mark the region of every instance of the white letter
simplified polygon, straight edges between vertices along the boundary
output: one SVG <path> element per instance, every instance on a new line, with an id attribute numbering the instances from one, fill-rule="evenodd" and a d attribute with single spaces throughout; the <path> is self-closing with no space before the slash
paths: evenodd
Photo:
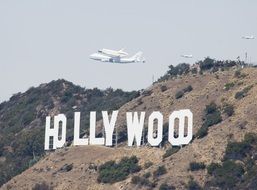
<path id="1" fill-rule="evenodd" d="M 47 116 L 46 119 L 45 134 L 45 150 L 49 150 L 49 142 L 50 136 L 53 136 L 54 137 L 58 135 L 58 133 L 57 135 L 58 131 L 57 132 L 56 134 L 56 129 L 54 128 L 50 128 L 50 118 L 51 120 L 50 116 Z M 56 144 L 54 139 L 53 142 L 53 149 L 56 149 Z"/>
<path id="2" fill-rule="evenodd" d="M 64 114 L 58 114 L 58 115 L 54 117 L 54 127 L 56 131 L 56 135 L 54 137 L 54 145 L 55 143 L 56 141 L 56 148 L 61 148 L 65 144 L 66 138 L 66 124 L 67 120 Z M 58 133 L 60 125 L 59 127 L 59 125 L 60 121 L 62 124 L 62 131 L 61 138 L 59 141 Z"/>
<path id="3" fill-rule="evenodd" d="M 192 112 L 188 109 L 185 110 L 175 111 L 170 115 L 169 120 L 169 142 L 173 145 L 177 146 L 185 144 L 188 144 L 192 139 L 193 133 L 192 128 L 193 130 L 193 116 Z M 176 139 L 174 136 L 174 127 L 175 119 L 178 118 L 179 120 L 179 129 L 178 136 Z M 188 119 L 188 126 L 187 135 L 185 138 L 184 136 L 185 118 L 186 116 Z"/>
<path id="4" fill-rule="evenodd" d="M 118 111 L 113 111 L 111 118 L 111 122 L 110 120 L 109 122 L 108 113 L 107 111 L 102 111 L 103 121 L 103 122 L 105 129 L 105 135 L 106 141 L 105 145 L 108 146 L 112 146 L 112 138 L 115 124 L 117 119 Z"/>
<path id="5" fill-rule="evenodd" d="M 132 115 L 133 115 L 132 112 L 128 112 L 127 114 L 126 112 L 127 121 L 128 139 L 128 146 L 132 146 L 133 142 L 134 142 L 134 138 L 136 138 L 136 142 L 137 146 L 140 146 L 141 144 L 142 132 L 144 124 L 145 114 L 145 112 L 141 112 L 140 117 L 140 122 L 138 119 L 138 114 L 136 111 L 134 114 L 134 118 Z M 131 118 L 133 117 L 133 119 Z"/>
<path id="6" fill-rule="evenodd" d="M 45 150 L 49 150 L 49 139 L 51 135 L 53 138 L 53 149 L 59 148 L 63 146 L 65 144 L 66 136 L 66 119 L 65 115 L 61 114 L 58 114 L 60 115 L 54 117 L 54 128 L 50 128 L 50 116 L 47 116 L 46 119 L 45 136 Z M 58 136 L 59 126 L 59 122 L 62 122 L 62 130 L 61 139 L 59 140 Z"/>
<path id="7" fill-rule="evenodd" d="M 104 145 L 104 138 L 96 138 L 95 135 L 96 119 L 96 112 L 94 111 L 95 112 L 90 112 L 90 144 L 95 145 Z"/>
<path id="8" fill-rule="evenodd" d="M 88 145 L 88 139 L 86 138 L 80 138 L 80 112 L 75 112 L 74 115 L 74 145 Z"/>
<path id="9" fill-rule="evenodd" d="M 149 142 L 151 146 L 157 146 L 161 143 L 163 134 L 163 115 L 159 112 L 154 112 L 149 116 L 148 125 L 148 144 Z M 153 123 L 155 119 L 157 119 L 158 125 L 157 132 L 154 133 L 157 133 L 158 132 L 157 136 L 154 139 L 153 134 L 153 124 L 155 123 Z"/>

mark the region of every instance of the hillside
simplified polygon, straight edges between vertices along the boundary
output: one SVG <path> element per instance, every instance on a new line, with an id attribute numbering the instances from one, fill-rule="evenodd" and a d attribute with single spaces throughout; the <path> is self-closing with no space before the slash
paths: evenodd
<path id="1" fill-rule="evenodd" d="M 245 187 L 252 189 L 256 188 L 257 148 L 257 119 L 257 83 L 256 79 L 257 69 L 249 68 L 240 69 L 233 64 L 230 68 L 220 69 L 211 66 L 212 70 L 198 73 L 192 72 L 183 73 L 173 78 L 171 72 L 143 92 L 140 96 L 121 106 L 116 124 L 119 136 L 119 146 L 115 148 L 93 146 L 77 147 L 71 146 L 48 153 L 37 163 L 30 168 L 3 185 L 1 189 L 39 189 L 43 187 L 47 189 L 149 189 L 241 189 Z M 168 117 L 171 112 L 180 109 L 190 109 L 194 115 L 194 139 L 189 145 L 178 148 L 173 147 L 167 142 L 163 144 L 161 149 L 147 146 L 127 148 L 125 138 L 126 128 L 125 115 L 126 111 L 146 111 L 147 116 L 153 111 L 159 111 L 164 114 L 165 126 L 167 128 Z M 125 177 L 110 183 L 113 177 L 108 174 L 108 169 L 120 173 L 116 169 L 124 171 L 123 162 L 139 169 L 130 172 Z M 133 163 L 129 158 L 123 159 L 134 155 L 139 159 Z M 97 123 L 99 134 L 101 130 L 102 120 Z M 109 183 L 103 180 L 103 176 L 111 179 Z M 116 161 L 116 165 L 112 162 L 110 160 Z"/>
<path id="2" fill-rule="evenodd" d="M 124 92 L 121 90 L 114 90 L 110 88 L 106 90 L 92 89 L 86 89 L 64 80 L 58 80 L 45 84 L 43 84 L 38 87 L 33 87 L 24 93 L 19 93 L 12 96 L 9 101 L 0 104 L 0 185 L 6 182 L 14 176 L 20 173 L 39 160 L 44 154 L 43 146 L 44 142 L 44 135 L 45 117 L 49 115 L 53 116 L 59 113 L 65 113 L 68 119 L 68 128 L 70 136 L 66 137 L 70 142 L 72 139 L 73 114 L 74 110 L 80 111 L 84 114 L 81 121 L 84 126 L 88 126 L 88 120 L 89 110 L 110 110 L 117 109 L 122 105 L 140 94 L 136 91 L 132 92 Z"/>

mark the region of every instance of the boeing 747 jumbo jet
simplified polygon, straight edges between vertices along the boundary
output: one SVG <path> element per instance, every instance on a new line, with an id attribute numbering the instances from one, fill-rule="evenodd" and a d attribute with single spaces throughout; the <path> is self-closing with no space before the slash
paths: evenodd
<path id="1" fill-rule="evenodd" d="M 145 62 L 145 60 L 142 56 L 143 53 L 141 52 L 136 53 L 134 56 L 130 57 L 126 57 L 127 53 L 122 50 L 117 51 L 113 50 L 103 49 L 102 50 L 98 50 L 98 52 L 90 55 L 90 59 L 92 59 L 98 61 L 104 62 L 119 63 L 124 64 L 128 63 Z"/>

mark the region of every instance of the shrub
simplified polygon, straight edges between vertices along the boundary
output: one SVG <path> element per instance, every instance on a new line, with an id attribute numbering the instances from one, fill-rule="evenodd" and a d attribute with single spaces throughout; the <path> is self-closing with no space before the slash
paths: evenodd
<path id="1" fill-rule="evenodd" d="M 184 94 L 184 92 L 180 90 L 176 92 L 175 97 L 177 99 L 182 98 Z"/>
<path id="2" fill-rule="evenodd" d="M 154 163 L 150 161 L 146 161 L 148 162 L 145 162 L 144 167 L 146 169 L 152 166 L 153 164 Z"/>
<path id="3" fill-rule="evenodd" d="M 201 138 L 205 137 L 208 133 L 208 127 L 204 126 L 202 126 L 197 132 L 195 136 L 200 139 Z"/>
<path id="4" fill-rule="evenodd" d="M 190 190 L 201 190 L 202 189 L 200 185 L 191 178 L 188 183 L 187 185 L 187 189 Z"/>
<path id="5" fill-rule="evenodd" d="M 210 104 L 206 106 L 205 111 L 204 121 L 203 126 L 209 127 L 216 124 L 220 123 L 222 120 L 221 114 L 218 108 L 217 109 L 217 105 L 214 102 L 210 103 Z"/>
<path id="6" fill-rule="evenodd" d="M 144 174 L 143 177 L 148 178 L 152 175 L 150 174 L 152 173 L 148 172 Z"/>
<path id="7" fill-rule="evenodd" d="M 192 68 L 191 71 L 192 74 L 197 74 L 198 70 L 197 72 L 197 68 Z"/>
<path id="8" fill-rule="evenodd" d="M 239 78 L 240 78 L 241 73 L 240 70 L 237 70 L 236 72 L 235 70 L 234 77 Z"/>
<path id="9" fill-rule="evenodd" d="M 137 176 L 133 176 L 131 180 L 131 183 L 134 184 L 141 186 L 143 186 L 154 187 L 155 185 L 155 184 L 151 182 L 147 179 L 143 177 Z"/>
<path id="10" fill-rule="evenodd" d="M 73 168 L 73 164 L 67 164 L 63 165 L 60 169 L 59 172 L 68 172 L 72 170 Z"/>
<path id="11" fill-rule="evenodd" d="M 175 67 L 172 65 L 169 66 L 169 69 L 167 73 L 172 77 L 177 77 L 175 76 L 189 73 L 190 69 L 190 65 L 185 63 L 180 63 L 182 64 L 179 64 L 176 66 Z"/>
<path id="12" fill-rule="evenodd" d="M 39 184 L 40 183 L 35 184 L 35 186 L 31 189 L 34 190 L 53 190 L 53 187 L 49 186 L 46 182 L 41 183 Z"/>
<path id="13" fill-rule="evenodd" d="M 199 62 L 200 66 L 200 68 L 202 71 L 206 70 L 210 70 L 214 65 L 215 60 L 208 57 L 206 58 L 202 61 Z"/>
<path id="14" fill-rule="evenodd" d="M 205 115 L 211 114 L 217 111 L 217 105 L 213 102 L 212 102 L 208 105 L 206 105 L 205 111 Z"/>
<path id="15" fill-rule="evenodd" d="M 189 92 L 193 90 L 192 86 L 190 85 L 187 86 L 187 87 L 182 90 L 185 92 Z"/>
<path id="16" fill-rule="evenodd" d="M 203 125 L 207 127 L 209 127 L 219 123 L 223 120 L 222 119 L 221 115 L 219 111 L 218 111 L 216 112 L 215 112 L 211 114 L 206 115 L 205 120 Z"/>
<path id="17" fill-rule="evenodd" d="M 119 163 L 115 163 L 115 161 L 109 161 L 99 166 L 99 170 L 98 182 L 109 183 L 113 183 L 124 180 L 130 174 L 138 172 L 141 169 L 139 165 L 138 164 L 138 160 L 136 156 L 133 156 L 129 158 L 127 157 L 122 158 L 120 162 Z"/>
<path id="18" fill-rule="evenodd" d="M 231 83 L 227 83 L 224 85 L 224 89 L 228 91 L 230 89 L 233 87 L 234 87 L 235 83 L 233 82 L 229 82 Z"/>
<path id="19" fill-rule="evenodd" d="M 235 99 L 239 99 L 239 100 L 245 97 L 249 91 L 250 91 L 253 86 L 254 85 L 251 85 L 246 87 L 241 91 L 237 92 L 235 95 Z"/>
<path id="20" fill-rule="evenodd" d="M 223 108 L 223 112 L 229 117 L 233 115 L 234 113 L 234 106 L 230 104 L 225 104 L 225 106 Z"/>
<path id="21" fill-rule="evenodd" d="M 234 77 L 239 78 L 243 78 L 247 76 L 246 74 L 242 74 L 240 70 L 236 70 L 238 71 L 235 71 Z"/>
<path id="22" fill-rule="evenodd" d="M 166 166 L 159 166 L 153 173 L 153 175 L 155 178 L 165 174 L 166 172 L 167 174 L 167 171 L 165 167 Z"/>
<path id="23" fill-rule="evenodd" d="M 176 146 L 168 148 L 163 156 L 163 158 L 166 158 L 174 154 L 179 151 L 179 147 L 174 147 Z"/>
<path id="24" fill-rule="evenodd" d="M 178 99 L 184 96 L 184 93 L 192 91 L 193 89 L 191 85 L 188 85 L 188 86 L 184 88 L 181 90 L 177 91 L 176 95 L 175 93 L 175 98 Z"/>
<path id="25" fill-rule="evenodd" d="M 208 174 L 212 175 L 215 170 L 221 167 L 222 166 L 216 163 L 211 163 L 211 164 L 207 166 L 207 170 Z"/>
<path id="26" fill-rule="evenodd" d="M 205 167 L 206 167 L 204 163 L 191 162 L 189 166 L 190 171 L 195 171 L 205 169 Z"/>
<path id="27" fill-rule="evenodd" d="M 245 95 L 246 94 L 242 91 L 240 91 L 235 94 L 235 99 L 242 99 Z"/>
<path id="28" fill-rule="evenodd" d="M 243 141 L 239 142 L 229 142 L 227 146 L 223 160 L 223 163 L 219 164 L 215 163 L 211 163 L 207 168 L 208 174 L 210 174 L 212 177 L 210 181 L 206 183 L 206 189 L 245 189 L 246 187 L 250 189 L 256 189 L 256 182 L 255 184 L 257 173 L 256 155 L 257 147 L 257 134 L 253 133 L 247 133 L 245 136 Z"/>
<path id="29" fill-rule="evenodd" d="M 164 85 L 163 85 L 160 87 L 161 91 L 162 92 L 163 92 L 167 90 L 167 87 Z"/>
<path id="30" fill-rule="evenodd" d="M 227 146 L 224 158 L 227 159 L 244 159 L 242 158 L 246 157 L 247 153 L 251 149 L 251 145 L 248 143 L 244 141 L 242 142 L 229 142 Z"/>
<path id="31" fill-rule="evenodd" d="M 217 106 L 217 105 L 213 102 L 206 106 L 206 107 L 204 111 L 205 114 L 203 119 L 204 121 L 202 126 L 197 132 L 195 136 L 198 138 L 202 138 L 208 134 L 208 129 L 209 127 L 219 123 L 223 120 L 222 119 L 221 114 Z"/>
<path id="32" fill-rule="evenodd" d="M 222 189 L 234 189 L 234 187 L 236 187 L 237 182 L 241 180 L 244 173 L 244 169 L 243 169 L 242 165 L 235 163 L 234 161 L 226 160 L 221 166 L 217 166 L 213 167 L 212 171 L 209 172 L 215 177 L 214 177 L 211 182 L 212 186 L 216 186 L 221 188 Z"/>
<path id="33" fill-rule="evenodd" d="M 175 187 L 171 185 L 169 185 L 166 183 L 162 183 L 160 186 L 159 190 L 175 190 Z"/>

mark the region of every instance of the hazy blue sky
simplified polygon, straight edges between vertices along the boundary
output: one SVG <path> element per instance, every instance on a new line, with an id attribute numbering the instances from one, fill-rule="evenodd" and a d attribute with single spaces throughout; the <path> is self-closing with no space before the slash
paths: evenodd
<path id="1" fill-rule="evenodd" d="M 129 90 L 145 88 L 151 84 L 153 75 L 157 78 L 166 72 L 168 65 L 190 61 L 179 56 L 183 54 L 193 54 L 194 58 L 190 60 L 191 63 L 208 56 L 219 59 L 234 59 L 238 56 L 244 57 L 246 50 L 253 61 L 257 61 L 257 40 L 241 40 L 242 35 L 257 35 L 257 0 L 164 0 L 160 1 L 146 0 L 75 0 L 71 1 L 63 0 L 46 0 L 42 1 L 28 0 L 0 0 L 0 102 L 7 99 L 13 94 L 52 80 L 63 78 L 87 88 L 98 87 L 102 89 L 110 86 Z M 101 48 L 119 49 L 125 47 L 127 52 L 133 54 L 140 50 L 144 52 L 147 62 L 123 65 L 97 62 L 89 59 L 89 55 Z"/>

